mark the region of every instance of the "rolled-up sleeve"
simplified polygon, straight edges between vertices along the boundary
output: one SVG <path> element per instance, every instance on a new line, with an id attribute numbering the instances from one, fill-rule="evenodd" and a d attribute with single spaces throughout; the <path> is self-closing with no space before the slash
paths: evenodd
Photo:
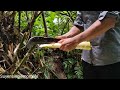
<path id="1" fill-rule="evenodd" d="M 120 19 L 120 12 L 118 11 L 101 11 L 100 16 L 99 14 L 98 20 L 102 21 L 103 20 L 105 19 L 103 18 L 110 18 L 111 17 L 116 18 L 116 21 L 119 21 Z"/>
<path id="2" fill-rule="evenodd" d="M 83 28 L 84 27 L 84 23 L 81 17 L 81 12 L 77 11 L 77 16 L 73 24 L 74 25 L 78 27 L 80 30 L 81 26 Z"/>

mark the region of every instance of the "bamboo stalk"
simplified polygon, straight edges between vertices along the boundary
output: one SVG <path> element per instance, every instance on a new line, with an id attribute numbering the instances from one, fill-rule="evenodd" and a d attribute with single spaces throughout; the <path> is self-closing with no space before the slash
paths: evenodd
<path id="1" fill-rule="evenodd" d="M 75 49 L 77 49 L 90 50 L 91 49 L 91 45 L 90 42 L 85 41 L 80 43 L 79 43 Z M 59 43 L 52 43 L 50 44 L 42 44 L 38 46 L 41 48 L 60 48 L 61 44 Z"/>
<path id="2" fill-rule="evenodd" d="M 12 75 L 15 75 L 19 70 L 21 66 L 25 63 L 33 49 L 34 49 L 36 45 L 35 45 L 30 49 L 29 50 L 26 54 L 25 56 L 21 61 L 17 68 L 13 71 Z"/>

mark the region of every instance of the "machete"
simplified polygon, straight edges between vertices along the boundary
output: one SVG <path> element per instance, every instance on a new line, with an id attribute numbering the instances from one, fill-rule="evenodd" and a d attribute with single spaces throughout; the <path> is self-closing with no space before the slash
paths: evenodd
<path id="1" fill-rule="evenodd" d="M 28 49 L 32 47 L 33 45 L 40 44 L 47 44 L 56 43 L 61 39 L 58 39 L 50 37 L 45 37 L 37 36 L 33 36 L 35 37 L 31 37 L 28 41 L 25 47 L 29 48 Z"/>

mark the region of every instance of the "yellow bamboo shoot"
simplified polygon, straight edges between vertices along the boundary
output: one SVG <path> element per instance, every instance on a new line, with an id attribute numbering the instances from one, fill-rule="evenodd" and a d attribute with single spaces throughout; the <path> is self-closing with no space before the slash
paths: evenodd
<path id="1" fill-rule="evenodd" d="M 75 49 L 77 49 L 90 50 L 91 49 L 91 45 L 90 42 L 86 41 L 79 43 Z M 61 44 L 59 43 L 52 43 L 50 44 L 42 44 L 38 47 L 43 48 L 60 48 Z"/>

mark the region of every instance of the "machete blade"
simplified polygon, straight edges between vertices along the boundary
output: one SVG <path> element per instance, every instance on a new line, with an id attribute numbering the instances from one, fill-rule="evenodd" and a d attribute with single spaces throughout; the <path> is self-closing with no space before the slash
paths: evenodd
<path id="1" fill-rule="evenodd" d="M 31 37 L 26 45 L 27 48 L 31 48 L 33 45 L 40 44 L 45 44 L 56 43 L 61 39 L 58 39 L 50 37 L 45 37 L 37 36 L 33 36 L 35 37 Z"/>

